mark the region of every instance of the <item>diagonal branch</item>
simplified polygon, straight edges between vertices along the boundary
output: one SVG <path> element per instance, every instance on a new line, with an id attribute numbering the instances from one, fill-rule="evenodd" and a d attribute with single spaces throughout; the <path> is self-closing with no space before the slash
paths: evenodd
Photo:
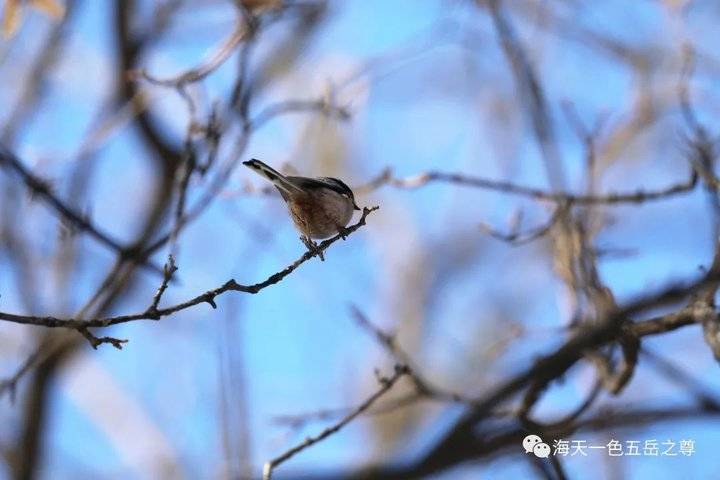
<path id="1" fill-rule="evenodd" d="M 262 282 L 250 285 L 242 285 L 231 279 L 221 286 L 203 293 L 184 302 L 165 308 L 157 308 L 155 298 L 159 301 L 159 297 L 157 293 L 150 307 L 141 313 L 111 317 L 90 319 L 86 320 L 73 318 L 62 319 L 50 316 L 27 316 L 0 312 L 0 320 L 23 324 L 59 328 L 81 329 L 106 327 L 117 324 L 140 320 L 156 320 L 206 302 L 216 309 L 215 298 L 229 291 L 236 291 L 254 294 L 271 285 L 277 284 L 304 263 L 325 250 L 341 238 L 339 234 L 318 244 L 317 250 L 305 252 L 300 258 L 284 269 L 270 276 Z M 342 235 L 347 236 L 366 224 L 366 216 L 380 208 L 377 206 L 364 208 L 361 216 L 357 223 L 345 229 Z M 169 273 L 166 281 L 171 281 Z"/>
<path id="2" fill-rule="evenodd" d="M 672 286 L 656 293 L 645 296 L 621 308 L 607 314 L 603 319 L 592 326 L 585 328 L 583 333 L 573 337 L 551 354 L 539 358 L 533 365 L 504 382 L 478 402 L 458 420 L 455 424 L 433 448 L 423 456 L 419 463 L 426 472 L 434 472 L 447 467 L 467 455 L 479 424 L 488 418 L 493 408 L 506 401 L 528 385 L 563 376 L 568 369 L 581 359 L 586 351 L 612 341 L 623 333 L 624 323 L 627 319 L 641 312 L 683 299 L 690 295 L 699 291 L 717 279 L 718 273 L 707 275 L 689 284 Z"/>
<path id="3" fill-rule="evenodd" d="M 178 88 L 190 83 L 198 82 L 208 76 L 223 64 L 231 55 L 237 46 L 244 41 L 248 34 L 249 30 L 248 26 L 242 20 L 235 29 L 210 57 L 206 61 L 199 65 L 172 77 L 164 78 L 160 78 L 152 76 L 143 69 L 129 71 L 128 73 L 132 79 L 141 78 L 153 84 L 168 87 Z"/>
<path id="4" fill-rule="evenodd" d="M 553 190 L 562 189 L 565 182 L 560 154 L 557 146 L 548 104 L 545 93 L 540 80 L 521 42 L 517 36 L 509 20 L 505 15 L 501 7 L 500 0 L 489 0 L 488 5 L 490 13 L 500 44 L 513 72 L 521 100 L 526 103 L 535 136 L 543 157 L 549 182 Z"/>
<path id="5" fill-rule="evenodd" d="M 66 221 L 77 229 L 86 233 L 124 258 L 131 256 L 131 251 L 112 238 L 98 227 L 86 216 L 78 213 L 54 194 L 49 182 L 34 174 L 21 160 L 2 145 L 0 145 L 0 166 L 7 166 L 21 177 L 26 186 L 31 190 L 33 194 L 40 198 L 46 203 Z M 162 274 L 162 269 L 152 264 L 147 260 L 143 260 L 143 265 L 157 272 Z"/>
<path id="6" fill-rule="evenodd" d="M 308 437 L 304 442 L 290 449 L 281 455 L 265 463 L 263 470 L 263 480 L 271 480 L 273 469 L 303 450 L 319 442 L 336 433 L 350 422 L 370 408 L 375 402 L 390 390 L 401 377 L 410 373 L 409 367 L 399 364 L 395 366 L 395 371 L 391 377 L 381 377 L 378 379 L 381 385 L 379 389 L 359 406 L 335 424 L 327 428 L 317 435 L 312 437 Z"/>
<path id="7" fill-rule="evenodd" d="M 488 224 L 484 222 L 480 224 L 480 229 L 485 233 L 492 237 L 515 246 L 523 244 L 529 243 L 548 234 L 553 228 L 567 212 L 569 210 L 563 204 L 559 204 L 549 219 L 543 224 L 524 232 L 519 231 L 519 228 L 514 228 L 508 233 L 504 233 L 497 230 Z"/>

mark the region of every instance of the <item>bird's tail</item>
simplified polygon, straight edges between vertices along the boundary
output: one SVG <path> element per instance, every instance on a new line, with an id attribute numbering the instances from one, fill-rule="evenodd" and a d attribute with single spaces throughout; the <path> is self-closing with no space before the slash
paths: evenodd
<path id="1" fill-rule="evenodd" d="M 290 181 L 290 180 L 280 173 L 260 160 L 252 159 L 251 160 L 242 162 L 243 164 L 257 173 L 270 181 L 282 192 L 290 194 L 296 193 L 303 190 L 302 189 Z"/>

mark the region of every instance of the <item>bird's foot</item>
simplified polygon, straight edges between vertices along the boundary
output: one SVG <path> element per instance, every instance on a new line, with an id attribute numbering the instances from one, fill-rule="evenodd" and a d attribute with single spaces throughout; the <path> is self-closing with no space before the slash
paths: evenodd
<path id="1" fill-rule="evenodd" d="M 321 261 L 325 261 L 324 255 L 323 251 L 319 247 L 317 243 L 313 241 L 309 238 L 301 235 L 300 239 L 308 249 L 312 253 L 318 256 Z"/>
<path id="2" fill-rule="evenodd" d="M 350 230 L 342 226 L 339 226 L 338 224 L 337 229 L 338 233 L 340 237 L 344 240 L 346 240 L 347 236 L 351 233 Z"/>

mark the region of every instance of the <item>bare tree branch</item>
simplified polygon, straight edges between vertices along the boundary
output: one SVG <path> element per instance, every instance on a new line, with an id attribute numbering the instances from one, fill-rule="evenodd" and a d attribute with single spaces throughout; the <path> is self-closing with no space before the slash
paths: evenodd
<path id="1" fill-rule="evenodd" d="M 607 194 L 589 195 L 576 194 L 567 192 L 551 192 L 541 189 L 519 185 L 509 182 L 488 179 L 460 173 L 448 173 L 436 171 L 430 171 L 403 178 L 394 177 L 390 171 L 386 170 L 380 176 L 366 184 L 361 186 L 357 189 L 363 192 L 378 188 L 385 185 L 406 189 L 413 189 L 422 187 L 434 182 L 449 183 L 488 190 L 540 200 L 549 201 L 571 205 L 576 204 L 609 204 L 640 203 L 665 199 L 672 196 L 692 191 L 697 184 L 698 177 L 695 170 L 691 170 L 689 177 L 686 181 L 668 186 L 657 190 L 645 190 L 639 189 L 634 192 L 612 192 Z"/>
<path id="2" fill-rule="evenodd" d="M 411 372 L 407 366 L 400 365 L 396 365 L 393 375 L 389 377 L 377 377 L 381 385 L 379 389 L 354 410 L 344 417 L 337 423 L 327 428 L 315 436 L 309 437 L 302 443 L 290 449 L 284 453 L 265 463 L 263 471 L 263 480 L 270 480 L 274 469 L 281 464 L 288 460 L 301 451 L 314 445 L 339 431 L 357 417 L 369 409 L 374 403 L 391 389 L 399 379 Z"/>
<path id="3" fill-rule="evenodd" d="M 268 286 L 276 284 L 308 260 L 324 251 L 331 245 L 342 238 L 339 234 L 320 243 L 317 250 L 305 252 L 300 258 L 284 269 L 272 275 L 262 282 L 250 285 L 242 285 L 231 279 L 221 286 L 203 293 L 184 302 L 165 308 L 156 308 L 155 299 L 159 300 L 160 295 L 156 294 L 150 307 L 141 313 L 104 318 L 84 319 L 69 318 L 65 319 L 48 316 L 26 316 L 0 312 L 0 320 L 23 324 L 58 328 L 82 329 L 83 333 L 89 328 L 101 328 L 122 323 L 140 320 L 157 320 L 178 312 L 206 302 L 216 309 L 215 298 L 229 291 L 235 291 L 255 294 Z M 365 225 L 365 218 L 380 207 L 365 207 L 358 222 L 346 228 L 343 234 L 347 236 Z M 170 273 L 167 277 L 169 282 Z"/>
<path id="4" fill-rule="evenodd" d="M 103 232 L 86 216 L 78 213 L 54 194 L 50 182 L 32 173 L 21 161 L 18 157 L 13 154 L 4 146 L 0 145 L 0 166 L 6 166 L 18 174 L 31 192 L 45 202 L 67 222 L 80 231 L 84 232 L 104 245 L 123 257 L 132 256 L 131 249 L 122 245 L 107 234 Z M 145 260 L 140 264 L 162 274 L 162 269 Z"/>

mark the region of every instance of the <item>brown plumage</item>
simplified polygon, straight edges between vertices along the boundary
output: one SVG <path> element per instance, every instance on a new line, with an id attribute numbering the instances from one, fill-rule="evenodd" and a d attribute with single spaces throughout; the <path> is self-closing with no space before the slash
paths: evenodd
<path id="1" fill-rule="evenodd" d="M 312 178 L 293 176 L 284 176 L 259 160 L 254 159 L 242 163 L 272 182 L 285 200 L 294 223 L 300 232 L 308 239 L 324 239 L 343 232 L 344 228 L 352 218 L 353 210 L 359 210 L 354 200 L 354 195 L 348 186 L 340 180 L 329 177 Z"/>

